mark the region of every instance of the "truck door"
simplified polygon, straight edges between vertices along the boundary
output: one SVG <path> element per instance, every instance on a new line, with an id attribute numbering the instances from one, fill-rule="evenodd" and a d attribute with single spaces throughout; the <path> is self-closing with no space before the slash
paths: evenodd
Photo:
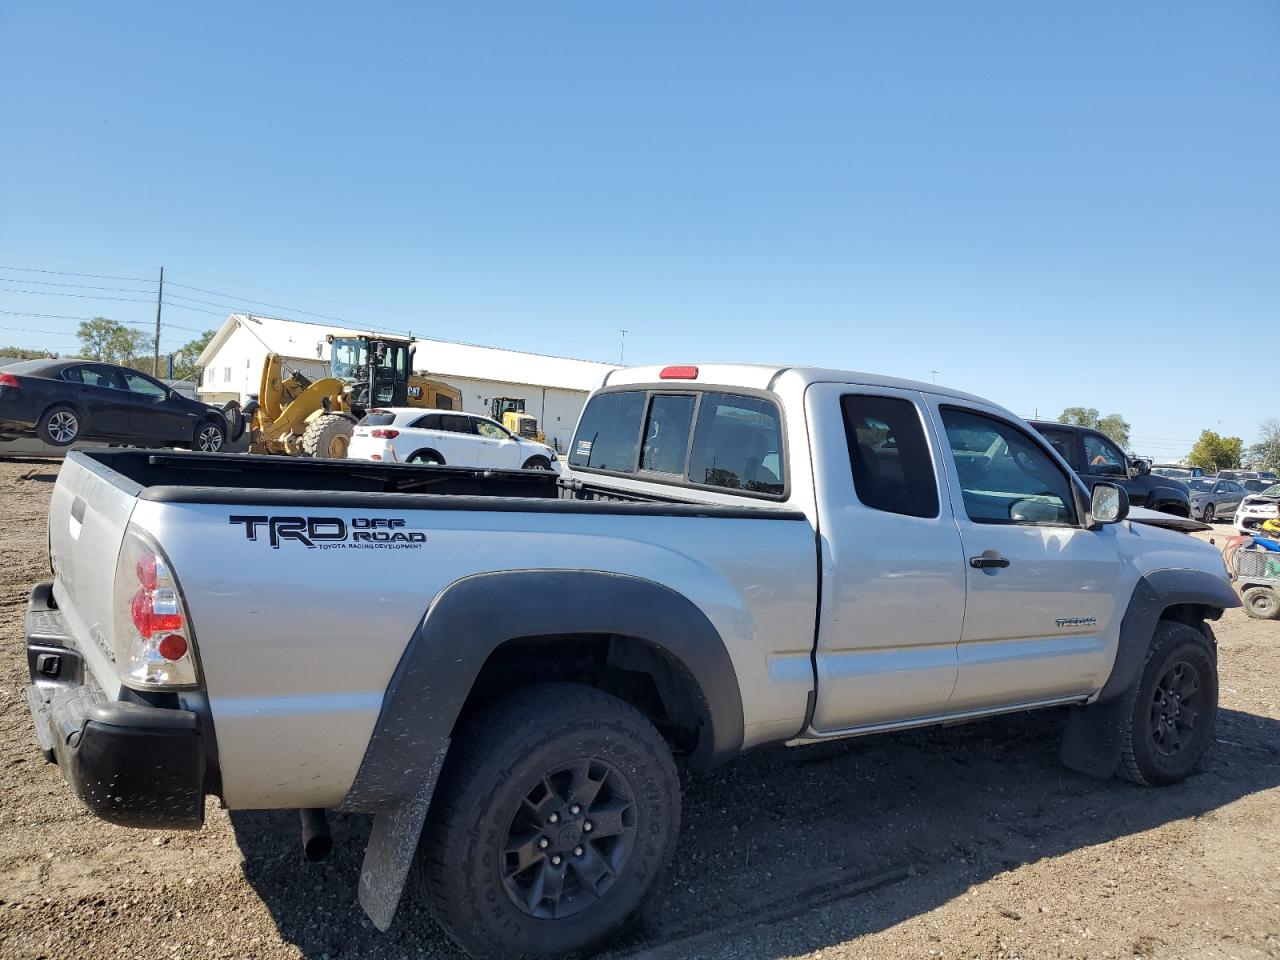
<path id="1" fill-rule="evenodd" d="M 837 384 L 815 384 L 806 392 L 806 412 L 814 433 L 812 445 L 819 511 L 821 570 L 821 606 L 816 647 L 817 695 L 812 725 L 820 733 L 926 717 L 944 713 L 957 679 L 957 648 L 964 618 L 966 579 L 961 541 L 944 488 L 920 393 L 875 387 L 861 388 Z"/>
<path id="2" fill-rule="evenodd" d="M 1069 697 L 1097 691 L 1105 681 L 1114 658 L 1118 596 L 1128 597 L 1112 525 L 1093 531 L 1083 528 L 1073 492 L 1073 480 L 1039 437 L 996 411 L 942 401 L 933 405 L 942 442 L 948 449 L 948 483 L 964 548 L 968 593 L 959 653 L 959 677 L 948 711 L 959 712 Z"/>

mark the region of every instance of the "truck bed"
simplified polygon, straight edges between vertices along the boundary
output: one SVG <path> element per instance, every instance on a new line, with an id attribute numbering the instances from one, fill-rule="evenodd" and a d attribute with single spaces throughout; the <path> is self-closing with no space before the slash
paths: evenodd
<path id="1" fill-rule="evenodd" d="M 557 476 L 553 472 L 483 469 L 304 458 L 108 449 L 72 452 L 81 465 L 141 500 L 166 503 L 357 506 L 394 503 L 396 509 L 482 509 L 490 511 L 620 513 L 640 515 L 799 518 L 800 514 L 764 504 L 726 506 L 624 491 Z"/>

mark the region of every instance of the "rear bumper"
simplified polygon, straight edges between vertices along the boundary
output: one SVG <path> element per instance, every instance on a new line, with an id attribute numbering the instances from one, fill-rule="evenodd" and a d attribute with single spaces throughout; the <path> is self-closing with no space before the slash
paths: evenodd
<path id="1" fill-rule="evenodd" d="M 83 662 L 52 603 L 50 584 L 42 583 L 32 591 L 27 608 L 27 651 L 32 684 L 27 688 L 27 702 L 33 718 L 37 740 L 46 759 L 55 762 L 76 796 L 98 817 L 123 826 L 151 828 L 197 829 L 203 824 L 206 763 L 200 716 L 192 711 L 137 702 L 108 699 L 96 681 L 85 677 Z"/>

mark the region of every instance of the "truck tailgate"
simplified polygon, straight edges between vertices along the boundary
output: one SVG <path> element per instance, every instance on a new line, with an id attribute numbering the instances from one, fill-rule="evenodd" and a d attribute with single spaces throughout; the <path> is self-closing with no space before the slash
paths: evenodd
<path id="1" fill-rule="evenodd" d="M 75 637 L 87 666 L 108 696 L 116 696 L 119 686 L 113 651 L 113 594 L 116 565 L 124 535 L 141 489 L 136 483 L 73 451 L 68 455 L 53 490 L 49 518 L 49 545 L 55 576 L 53 595 L 70 634 Z"/>

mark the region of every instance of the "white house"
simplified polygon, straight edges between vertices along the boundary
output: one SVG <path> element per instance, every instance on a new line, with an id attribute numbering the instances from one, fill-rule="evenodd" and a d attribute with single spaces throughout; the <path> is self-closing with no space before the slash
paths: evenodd
<path id="1" fill-rule="evenodd" d="M 561 451 L 567 450 L 575 423 L 588 394 L 614 366 L 608 364 L 415 337 L 414 371 L 438 378 L 461 390 L 464 410 L 488 414 L 492 397 L 523 398 L 528 412 L 536 418 L 549 443 Z M 206 402 L 218 404 L 234 399 L 242 404 L 259 389 L 263 363 L 268 352 L 294 358 L 291 366 L 309 376 L 321 376 L 329 358 L 327 335 L 353 332 L 351 327 L 339 327 L 239 313 L 230 315 L 197 360 L 204 372 L 198 395 Z"/>

